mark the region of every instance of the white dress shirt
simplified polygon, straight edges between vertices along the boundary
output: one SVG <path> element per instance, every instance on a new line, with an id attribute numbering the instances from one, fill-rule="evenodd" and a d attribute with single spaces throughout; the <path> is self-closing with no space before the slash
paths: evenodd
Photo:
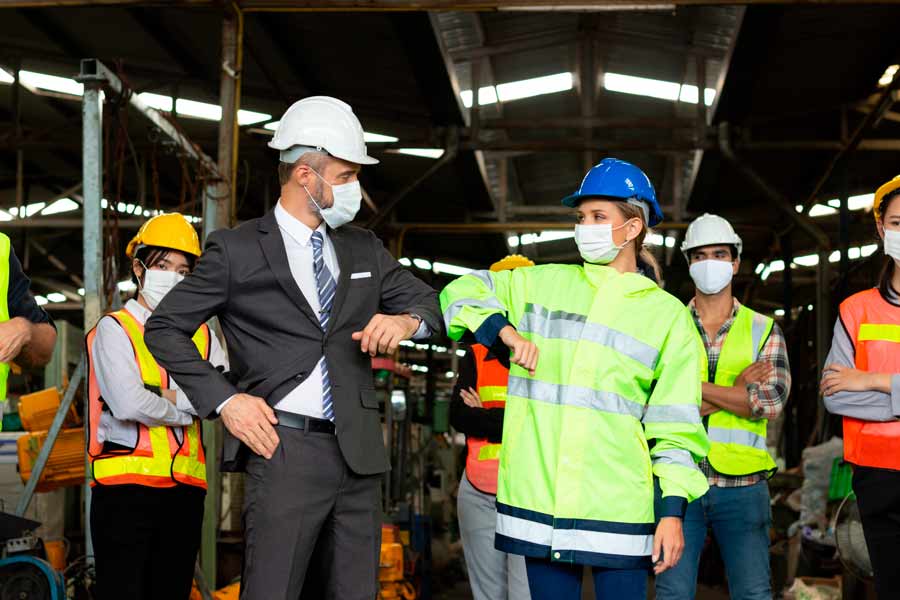
<path id="1" fill-rule="evenodd" d="M 313 230 L 287 212 L 282 206 L 279 200 L 274 209 L 274 215 L 282 235 L 289 265 L 292 275 L 311 308 L 317 315 L 321 307 L 318 295 L 318 289 L 314 269 L 314 257 L 311 239 Z M 323 398 L 322 376 L 320 368 L 315 368 L 307 378 L 275 405 L 275 409 L 320 419 L 324 417 L 322 406 Z M 339 282 L 340 270 L 335 251 L 327 232 L 327 228 L 323 221 L 316 230 L 320 232 L 323 238 L 323 259 L 335 282 Z M 430 336 L 430 330 L 423 320 L 412 339 L 423 339 Z M 229 398 L 217 408 L 217 413 L 221 411 L 231 398 Z"/>
<path id="2" fill-rule="evenodd" d="M 102 398 L 111 410 L 102 412 L 98 430 L 98 439 L 101 443 L 105 441 L 132 447 L 136 442 L 136 422 L 149 426 L 188 426 L 196 415 L 194 407 L 171 377 L 169 381 L 169 389 L 176 390 L 176 405 L 145 388 L 129 337 L 123 328 L 111 317 L 105 317 L 99 321 L 92 347 L 92 364 Z M 209 361 L 213 366 L 228 368 L 227 356 L 212 331 Z M 126 303 L 125 308 L 143 326 L 152 312 L 133 299 Z"/>

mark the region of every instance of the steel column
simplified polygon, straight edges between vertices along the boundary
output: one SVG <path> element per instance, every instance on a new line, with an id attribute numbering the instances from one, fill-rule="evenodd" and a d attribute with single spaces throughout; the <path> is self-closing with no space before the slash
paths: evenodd
<path id="1" fill-rule="evenodd" d="M 102 174 L 103 151 L 102 136 L 102 122 L 103 102 L 101 96 L 102 81 L 98 79 L 83 80 L 84 88 L 82 109 L 83 129 L 83 233 L 84 332 L 91 331 L 103 313 L 103 276 L 102 259 L 103 247 L 101 202 L 103 193 Z M 84 486 L 84 524 L 86 543 L 86 552 L 89 564 L 93 562 L 93 548 L 90 527 L 91 488 L 87 479 Z M 84 377 L 84 415 L 89 413 L 88 377 Z M 90 473 L 89 459 L 85 455 L 86 473 Z"/>

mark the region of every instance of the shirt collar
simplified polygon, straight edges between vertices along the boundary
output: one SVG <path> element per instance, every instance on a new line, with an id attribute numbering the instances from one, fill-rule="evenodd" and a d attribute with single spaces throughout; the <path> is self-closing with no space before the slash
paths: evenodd
<path id="1" fill-rule="evenodd" d="M 280 228 L 299 244 L 303 246 L 308 246 L 314 230 L 309 227 L 286 211 L 279 200 L 274 209 L 274 216 Z M 324 239 L 326 236 L 326 226 L 323 221 L 316 230 L 320 232 Z"/>
<path id="2" fill-rule="evenodd" d="M 129 299 L 126 303 L 124 307 L 142 326 L 149 318 L 153 312 L 146 308 L 134 299 Z"/>

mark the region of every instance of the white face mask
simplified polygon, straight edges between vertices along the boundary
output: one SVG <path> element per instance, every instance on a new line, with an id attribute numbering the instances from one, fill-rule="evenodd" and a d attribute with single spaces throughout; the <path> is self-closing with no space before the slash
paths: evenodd
<path id="1" fill-rule="evenodd" d="M 174 271 L 165 271 L 156 269 L 151 270 L 145 267 L 143 284 L 140 291 L 141 295 L 148 306 L 151 310 L 155 310 L 158 305 L 171 289 L 185 278 L 184 276 Z"/>
<path id="2" fill-rule="evenodd" d="M 359 180 L 343 184 L 332 185 L 317 172 L 311 169 L 319 178 L 323 182 L 332 188 L 333 202 L 331 207 L 323 208 L 310 193 L 308 189 L 304 186 L 308 195 L 319 211 L 322 218 L 329 227 L 336 229 L 350 222 L 354 219 L 360 208 L 362 197 L 362 192 Z"/>
<path id="3" fill-rule="evenodd" d="M 884 248 L 885 254 L 891 257 L 900 264 L 900 231 L 885 229 Z"/>
<path id="4" fill-rule="evenodd" d="M 724 289 L 732 280 L 733 276 L 733 263 L 720 260 L 703 260 L 690 265 L 689 272 L 699 292 L 706 295 L 713 295 L 718 293 Z"/>
<path id="5" fill-rule="evenodd" d="M 627 223 L 613 229 L 612 224 L 576 225 L 575 230 L 575 238 L 576 244 L 583 259 L 588 263 L 604 265 L 608 264 L 616 258 L 619 252 L 629 241 L 625 242 L 622 246 L 616 246 L 613 240 L 612 232 L 625 226 Z"/>

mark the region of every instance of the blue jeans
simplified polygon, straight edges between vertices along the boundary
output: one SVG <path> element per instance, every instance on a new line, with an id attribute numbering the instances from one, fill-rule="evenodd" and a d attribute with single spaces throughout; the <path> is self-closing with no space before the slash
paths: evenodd
<path id="1" fill-rule="evenodd" d="M 770 501 L 767 483 L 763 481 L 751 486 L 732 488 L 711 487 L 707 494 L 688 505 L 683 525 L 685 542 L 682 558 L 676 567 L 656 577 L 656 600 L 694 600 L 699 563 L 708 527 L 711 529 L 720 549 L 725 566 L 731 600 L 771 600 L 769 549 L 769 531 L 771 523 Z M 656 495 L 657 506 L 661 499 L 658 485 Z"/>
<path id="2" fill-rule="evenodd" d="M 553 563 L 545 559 L 526 558 L 527 573 L 532 600 L 580 600 L 582 596 L 583 566 L 560 563 Z M 596 600 L 645 600 L 647 595 L 647 587 L 648 569 L 608 569 L 600 567 L 593 567 L 593 576 Z"/>

